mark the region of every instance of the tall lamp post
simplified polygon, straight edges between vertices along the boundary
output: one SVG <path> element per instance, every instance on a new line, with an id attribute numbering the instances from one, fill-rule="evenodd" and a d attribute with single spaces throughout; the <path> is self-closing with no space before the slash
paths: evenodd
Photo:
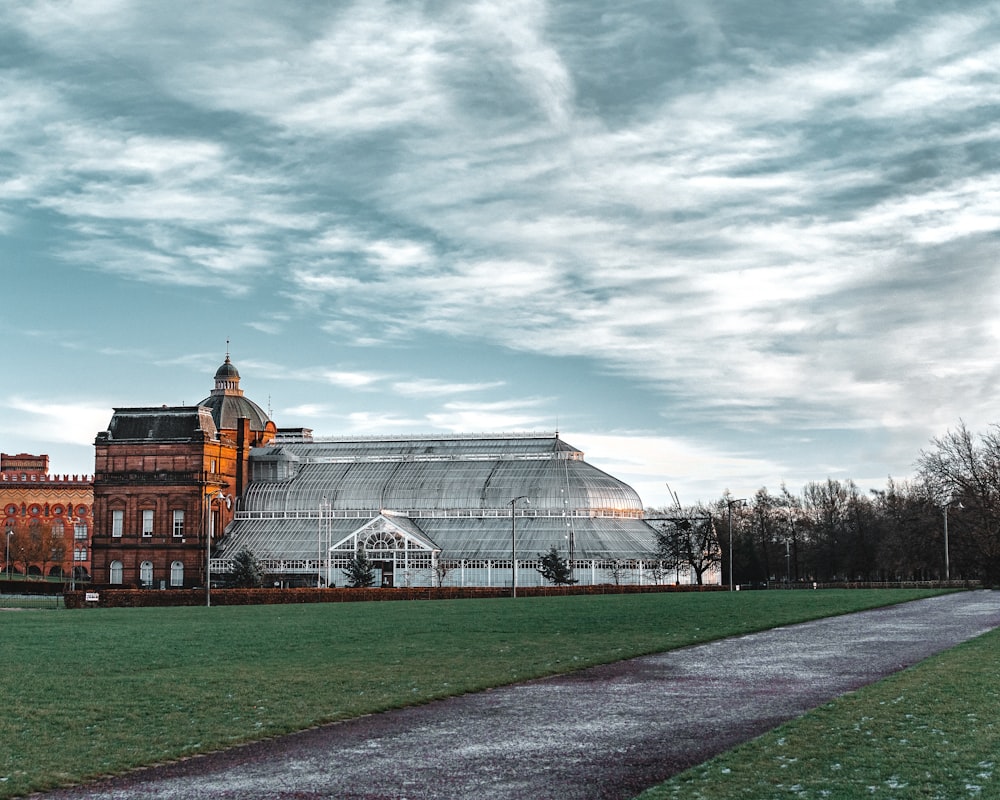
<path id="1" fill-rule="evenodd" d="M 213 500 L 225 501 L 227 509 L 231 507 L 232 498 L 226 495 L 220 490 L 214 490 L 204 496 L 206 504 L 205 515 L 206 557 L 206 607 L 211 607 L 211 546 L 213 522 L 211 511 L 211 505 Z"/>
<path id="2" fill-rule="evenodd" d="M 5 566 L 8 582 L 11 578 L 10 559 L 10 540 L 14 533 L 13 529 L 7 529 L 6 536 L 6 547 Z"/>
<path id="3" fill-rule="evenodd" d="M 745 499 L 731 499 L 727 501 L 729 537 L 729 590 L 734 591 L 733 578 L 733 538 L 732 515 L 732 510 L 734 505 L 738 505 L 741 507 L 746 503 Z"/>
<path id="4" fill-rule="evenodd" d="M 964 509 L 964 505 L 959 501 L 950 500 L 943 505 L 943 524 L 944 546 L 944 577 L 945 581 L 950 581 L 950 566 L 949 543 L 948 520 L 948 515 L 950 508 L 954 506 L 959 509 Z"/>
<path id="5" fill-rule="evenodd" d="M 518 500 L 523 500 L 527 501 L 528 497 L 523 495 L 516 497 L 509 501 L 511 509 L 511 527 L 512 549 L 512 598 L 517 598 L 517 571 L 516 554 L 517 550 L 516 541 L 516 527 L 515 506 Z"/>
<path id="6" fill-rule="evenodd" d="M 77 519 L 71 516 L 69 518 L 72 559 L 71 562 L 71 576 L 70 587 L 71 591 L 75 591 L 76 565 L 77 560 L 76 533 Z"/>

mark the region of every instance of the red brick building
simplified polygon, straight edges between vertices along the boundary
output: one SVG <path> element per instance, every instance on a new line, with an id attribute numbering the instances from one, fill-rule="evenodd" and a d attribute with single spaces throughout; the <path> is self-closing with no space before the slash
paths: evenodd
<path id="1" fill-rule="evenodd" d="M 215 389 L 198 406 L 116 408 L 107 430 L 98 434 L 95 444 L 93 563 L 93 578 L 97 584 L 161 588 L 204 586 L 209 537 L 221 534 L 230 521 L 248 480 L 248 461 L 251 448 L 268 443 L 275 435 L 275 425 L 259 407 L 242 394 L 239 374 L 227 355 L 215 376 Z"/>
<path id="2" fill-rule="evenodd" d="M 4 575 L 14 574 L 69 578 L 86 579 L 90 573 L 90 543 L 93 497 L 92 478 L 87 475 L 49 475 L 49 455 L 16 454 L 0 454 L 0 509 L 3 513 L 4 527 Z"/>

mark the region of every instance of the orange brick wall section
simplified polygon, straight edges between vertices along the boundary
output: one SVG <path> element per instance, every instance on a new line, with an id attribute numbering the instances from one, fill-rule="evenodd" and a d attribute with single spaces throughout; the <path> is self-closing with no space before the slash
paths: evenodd
<path id="1" fill-rule="evenodd" d="M 26 530 L 33 522 L 45 529 L 62 524 L 65 544 L 65 557 L 57 563 L 34 561 L 29 566 L 30 573 L 68 577 L 75 566 L 78 575 L 91 575 L 91 538 L 93 531 L 93 478 L 88 475 L 49 475 L 48 470 L 48 456 L 0 454 L 0 510 L 4 524 L 4 534 L 17 530 Z M 16 562 L 12 552 L 10 562 L 7 561 L 7 541 L 1 541 L 4 571 L 23 572 L 24 565 Z M 79 526 L 81 532 L 86 528 L 83 538 L 74 538 Z"/>

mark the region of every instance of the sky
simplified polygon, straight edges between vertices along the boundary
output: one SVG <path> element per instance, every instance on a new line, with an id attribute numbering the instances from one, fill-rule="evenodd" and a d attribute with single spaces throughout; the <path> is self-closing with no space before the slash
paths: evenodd
<path id="1" fill-rule="evenodd" d="M 342 2 L 247 0 L 13 0 L 0 5 L 0 283 L 4 305 L 0 439 L 3 453 L 49 453 L 54 474 L 93 473 L 95 439 L 117 407 L 194 404 L 207 396 L 228 349 L 246 393 L 282 427 L 311 427 L 317 436 L 556 431 L 590 462 L 634 486 L 647 506 L 751 496 L 759 489 L 800 491 L 810 481 L 853 480 L 865 492 L 911 477 L 920 450 L 961 423 L 982 432 L 998 421 L 1000 306 L 1000 2 L 969 0 L 665 0 Z"/>

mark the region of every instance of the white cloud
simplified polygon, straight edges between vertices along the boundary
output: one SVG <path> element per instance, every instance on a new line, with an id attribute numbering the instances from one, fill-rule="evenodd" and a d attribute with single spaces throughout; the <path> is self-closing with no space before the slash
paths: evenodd
<path id="1" fill-rule="evenodd" d="M 286 420 L 293 420 L 297 418 L 322 419 L 332 416 L 333 411 L 332 407 L 326 404 L 307 403 L 285 408 L 280 411 L 281 417 Z"/>
<path id="2" fill-rule="evenodd" d="M 547 420 L 545 415 L 537 410 L 547 402 L 539 397 L 488 402 L 464 402 L 454 401 L 444 404 L 440 411 L 427 413 L 427 421 L 435 428 L 457 433 L 472 433 L 488 431 L 500 431 L 509 432 L 538 429 L 545 426 Z"/>
<path id="3" fill-rule="evenodd" d="M 474 383 L 451 383 L 435 379 L 421 378 L 416 378 L 403 381 L 399 381 L 393 384 L 392 389 L 397 393 L 404 396 L 429 397 L 443 396 L 473 392 L 479 392 L 501 387 L 505 385 L 505 381 L 497 381 Z"/>
<path id="4" fill-rule="evenodd" d="M 388 431 L 409 432 L 422 429 L 427 423 L 423 420 L 392 413 L 352 412 L 345 417 L 348 427 L 348 433 L 378 435 Z"/>
<path id="5" fill-rule="evenodd" d="M 321 369 L 316 372 L 317 377 L 330 384 L 336 386 L 356 389 L 369 387 L 382 380 L 383 376 L 377 374 L 357 371 Z"/>
<path id="6" fill-rule="evenodd" d="M 92 444 L 97 433 L 105 429 L 112 416 L 112 408 L 85 403 L 53 402 L 49 400 L 35 400 L 21 396 L 11 396 L 2 403 L 6 411 L 0 424 L 0 430 L 10 439 L 32 438 L 45 443 L 84 445 Z"/>
<path id="7" fill-rule="evenodd" d="M 562 438 L 583 451 L 588 462 L 628 483 L 638 492 L 645 506 L 656 507 L 672 505 L 669 489 L 677 493 L 683 505 L 720 497 L 727 488 L 736 494 L 749 495 L 765 484 L 772 490 L 779 489 L 790 468 L 764 459 L 721 451 L 715 446 L 693 439 L 659 436 L 646 432 L 615 434 L 587 432 L 579 433 L 566 431 Z M 760 483 L 747 483 L 746 475 L 756 476 Z M 790 490 L 795 491 L 802 487 L 791 485 Z"/>

